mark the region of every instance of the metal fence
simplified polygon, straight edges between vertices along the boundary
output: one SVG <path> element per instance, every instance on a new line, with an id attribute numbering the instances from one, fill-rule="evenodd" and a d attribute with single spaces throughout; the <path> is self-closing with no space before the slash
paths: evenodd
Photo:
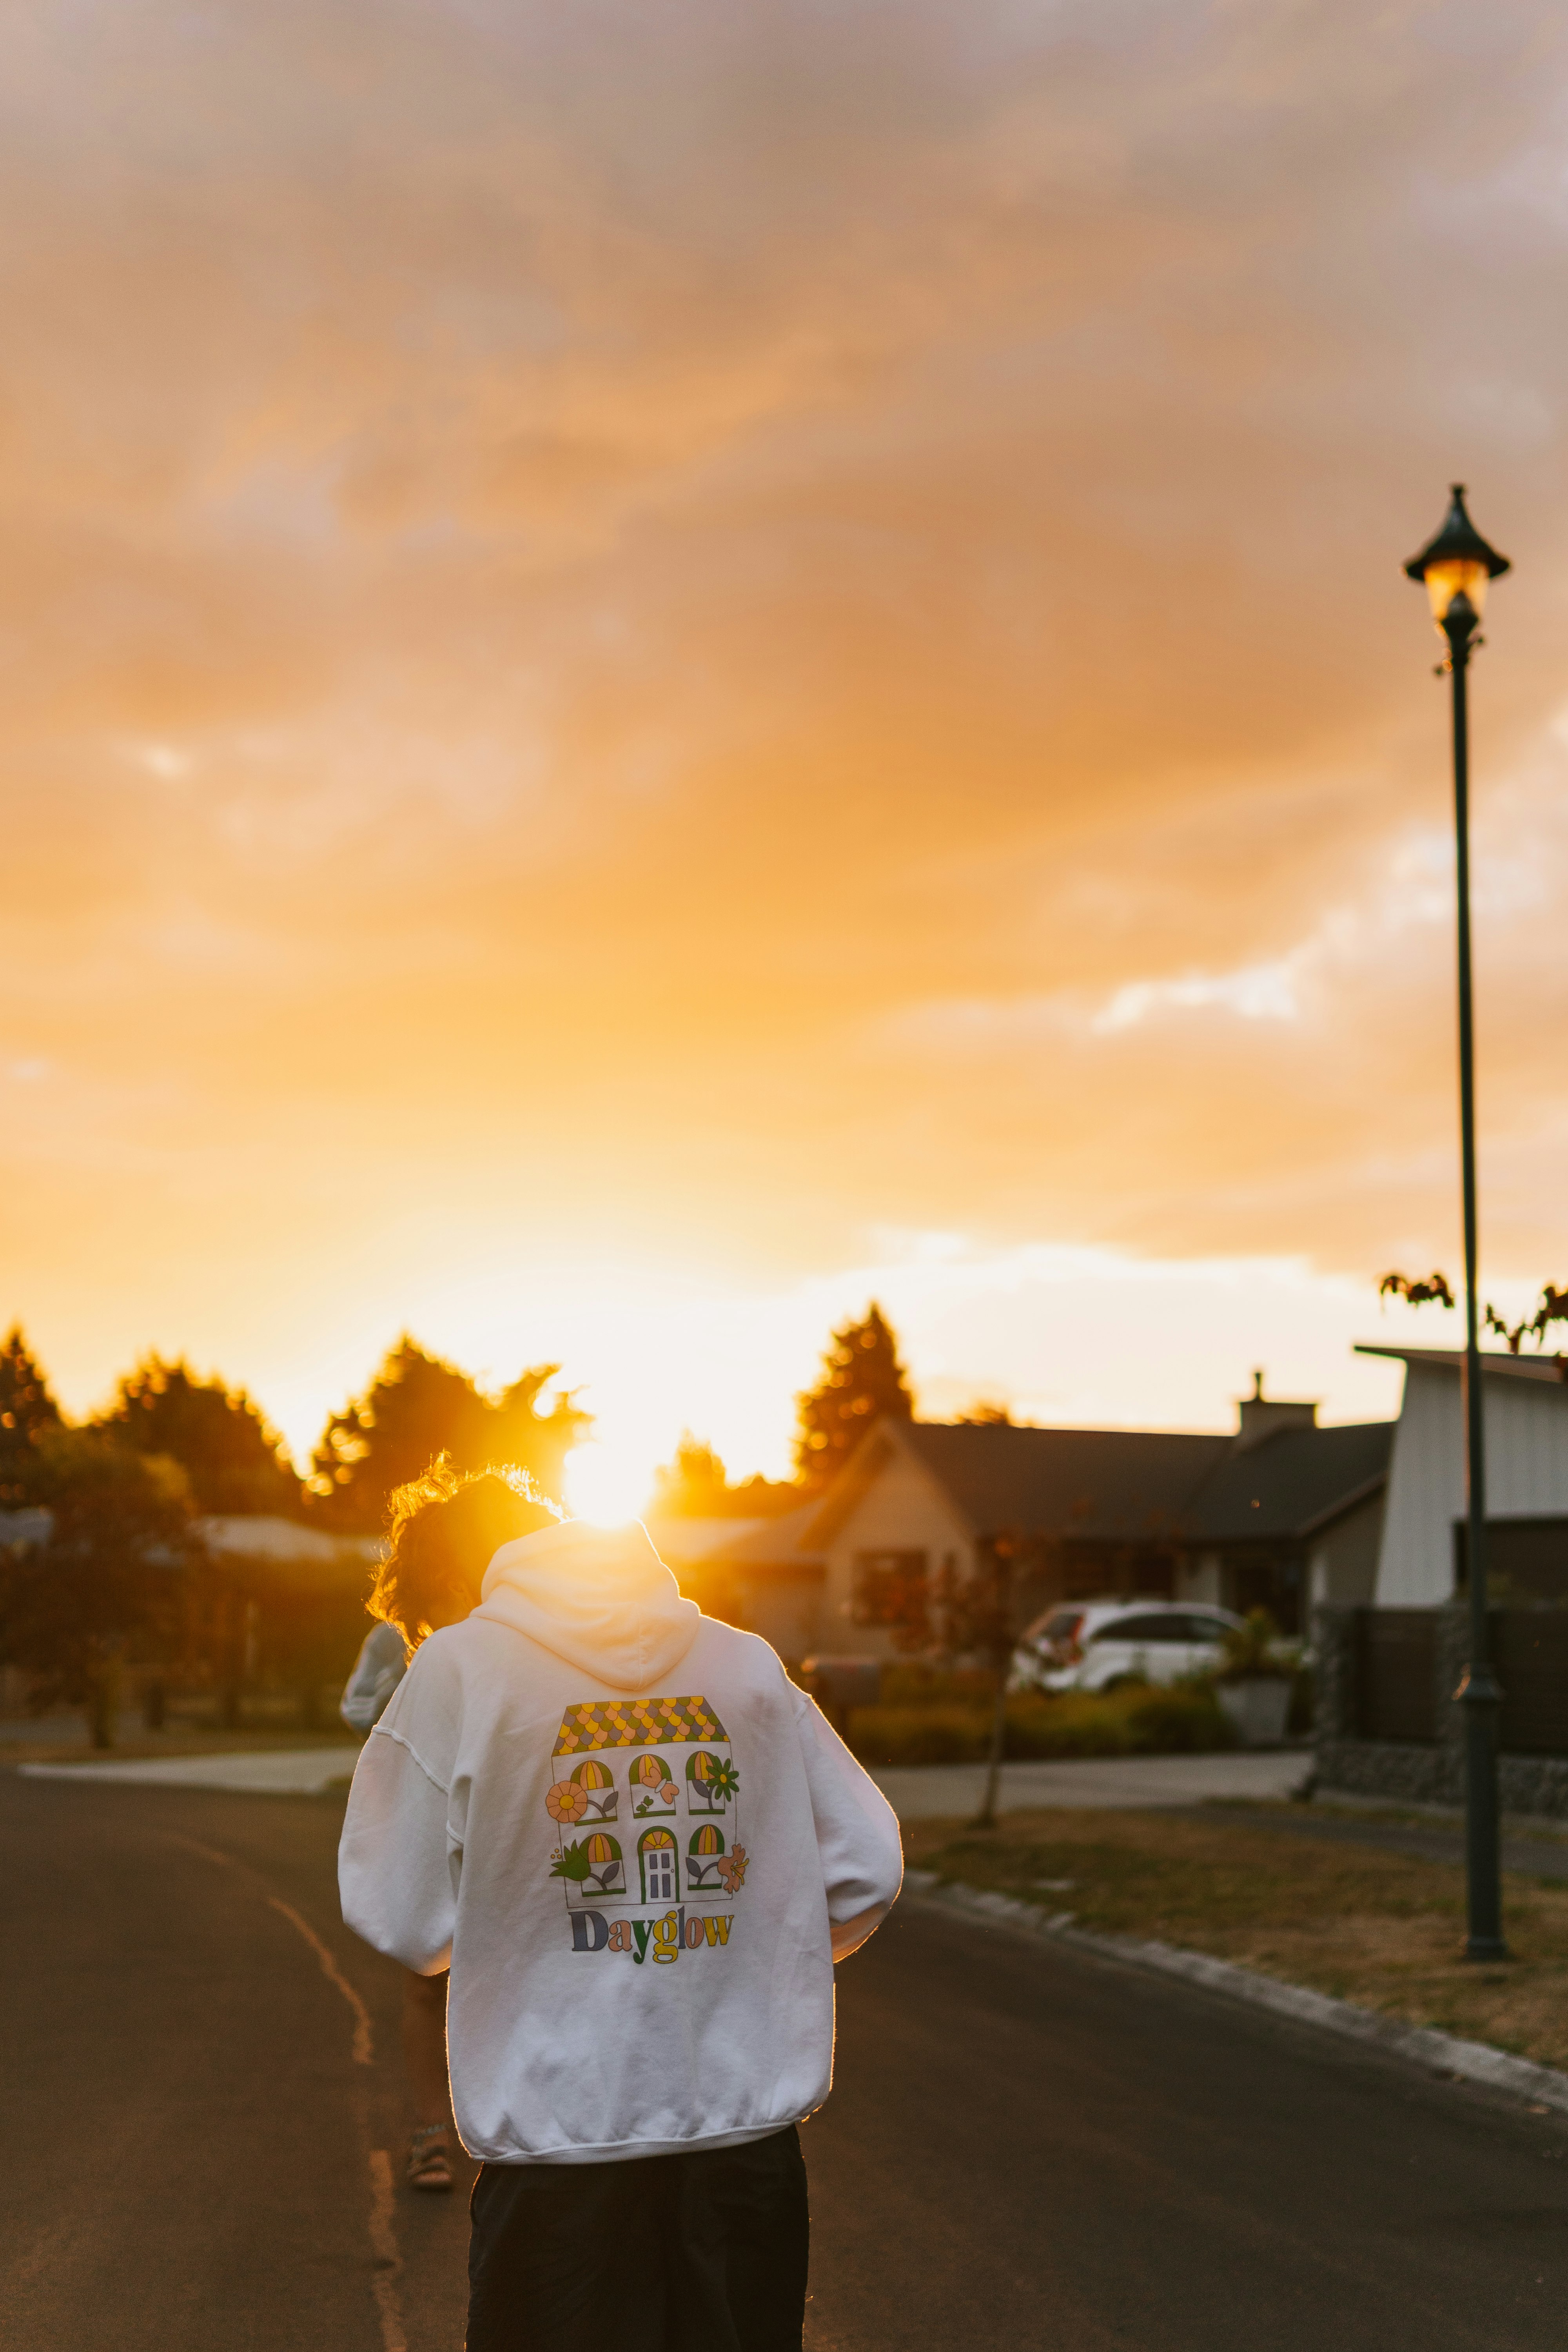
<path id="1" fill-rule="evenodd" d="M 1429 1743 L 1438 1738 L 1436 1619 L 1432 1610 L 1396 1608 L 1359 1610 L 1355 1635 L 1355 1686 L 1358 1737 L 1366 1739 Z"/>
<path id="2" fill-rule="evenodd" d="M 1353 1648 L 1355 1736 L 1366 1740 L 1432 1745 L 1445 1736 L 1444 1715 L 1453 1692 L 1444 1688 L 1438 1638 L 1438 1613 L 1436 1610 L 1365 1608 L 1357 1612 Z M 1505 1754 L 1568 1757 L 1568 1608 L 1502 1608 L 1490 1612 L 1492 1658 L 1503 1693 L 1500 1744 Z"/>

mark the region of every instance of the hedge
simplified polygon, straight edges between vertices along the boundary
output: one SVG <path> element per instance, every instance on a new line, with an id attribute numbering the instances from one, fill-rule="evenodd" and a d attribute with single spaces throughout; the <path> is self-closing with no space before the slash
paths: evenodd
<path id="1" fill-rule="evenodd" d="M 1234 1747 L 1237 1735 L 1207 1685 L 1141 1686 L 1104 1695 L 1069 1693 L 1055 1696 L 1019 1696 L 1007 1701 L 1005 1753 L 1009 1760 L 1201 1751 Z M 982 1760 L 989 1752 L 991 1720 L 989 1709 L 952 1702 L 917 1706 L 884 1706 L 854 1709 L 849 1716 L 848 1745 L 868 1764 L 896 1765 Z"/>

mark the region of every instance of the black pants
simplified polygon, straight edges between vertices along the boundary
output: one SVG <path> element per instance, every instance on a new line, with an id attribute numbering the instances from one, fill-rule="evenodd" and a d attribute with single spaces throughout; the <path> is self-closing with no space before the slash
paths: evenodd
<path id="1" fill-rule="evenodd" d="M 800 2352 L 809 2252 L 806 2180 L 796 2129 L 791 2126 L 742 2147 L 580 2165 L 483 2166 L 472 2189 L 468 2352 L 579 2352 L 585 2344 L 636 2347 L 637 2352 Z"/>

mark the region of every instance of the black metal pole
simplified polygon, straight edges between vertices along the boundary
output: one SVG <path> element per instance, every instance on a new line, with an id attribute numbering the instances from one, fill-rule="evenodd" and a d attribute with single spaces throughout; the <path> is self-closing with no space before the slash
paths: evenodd
<path id="1" fill-rule="evenodd" d="M 1475 1134 L 1473 1001 L 1469 893 L 1468 670 L 1477 616 L 1466 595 L 1455 596 L 1444 624 L 1450 648 L 1457 871 L 1458 1035 L 1466 1313 L 1466 1355 L 1463 1385 L 1466 1422 L 1467 1559 L 1469 1612 L 1469 1663 L 1456 1696 L 1465 1707 L 1468 1958 L 1479 1962 L 1507 1958 L 1501 1923 L 1498 1760 L 1500 1690 L 1490 1664 L 1487 1573 L 1484 1423 L 1478 1292 L 1478 1233 Z"/>

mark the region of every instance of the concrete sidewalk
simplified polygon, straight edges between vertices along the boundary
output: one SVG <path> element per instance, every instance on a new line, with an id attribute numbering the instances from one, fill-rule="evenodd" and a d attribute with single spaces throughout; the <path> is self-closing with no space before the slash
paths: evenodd
<path id="1" fill-rule="evenodd" d="M 1310 1749 L 1007 1763 L 1003 1768 L 1000 1809 L 1009 1811 L 1036 1808 L 1121 1809 L 1187 1806 L 1211 1800 L 1278 1801 L 1289 1797 L 1311 1768 Z M 873 1774 L 901 1821 L 974 1815 L 983 1799 L 986 1769 L 980 1764 L 877 1769 Z"/>
<path id="2" fill-rule="evenodd" d="M 351 1779 L 360 1750 L 357 1744 L 342 1744 L 309 1749 L 260 1751 L 69 1764 L 25 1763 L 16 1768 L 20 1775 L 36 1779 L 194 1788 L 258 1793 L 316 1794 L 332 1783 Z"/>
<path id="3" fill-rule="evenodd" d="M 1005 1811 L 1049 1807 L 1103 1809 L 1187 1806 L 1214 1799 L 1264 1801 L 1288 1798 L 1310 1767 L 1310 1751 L 1295 1750 L 1014 1763 L 1004 1766 L 1001 1801 Z M 360 1748 L 354 1744 L 313 1748 L 66 1764 L 27 1763 L 16 1768 L 24 1776 L 43 1779 L 209 1789 L 241 1792 L 314 1794 L 352 1776 Z M 882 1769 L 873 1773 L 901 1820 L 972 1816 L 982 1801 L 985 1768 L 977 1764 Z"/>

